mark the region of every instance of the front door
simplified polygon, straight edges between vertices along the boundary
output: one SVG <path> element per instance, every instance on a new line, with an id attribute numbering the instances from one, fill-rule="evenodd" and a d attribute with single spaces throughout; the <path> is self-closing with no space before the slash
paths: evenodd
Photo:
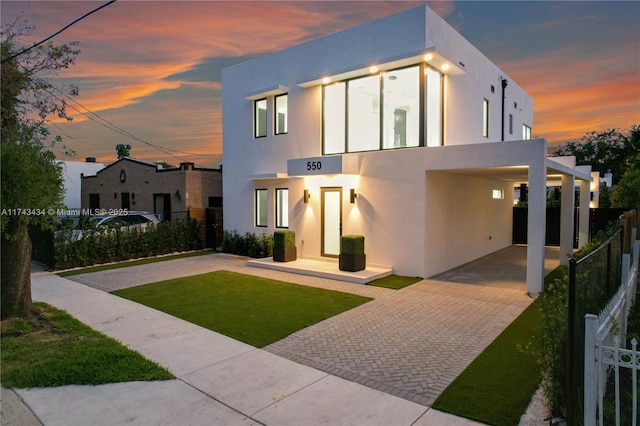
<path id="1" fill-rule="evenodd" d="M 321 188 L 322 220 L 321 234 L 322 232 L 321 256 L 336 257 L 340 254 L 340 239 L 342 231 L 342 188 L 329 187 L 327 188 Z"/>

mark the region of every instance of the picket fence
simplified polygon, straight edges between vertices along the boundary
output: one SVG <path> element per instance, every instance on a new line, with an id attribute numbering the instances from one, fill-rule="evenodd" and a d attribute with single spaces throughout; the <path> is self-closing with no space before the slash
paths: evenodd
<path id="1" fill-rule="evenodd" d="M 634 305 L 638 279 L 638 265 L 640 249 L 640 241 L 636 241 L 637 229 L 633 228 L 631 235 L 634 243 L 630 254 L 623 254 L 622 263 L 622 282 L 618 291 L 605 308 L 599 315 L 585 314 L 585 348 L 584 381 L 584 426 L 603 425 L 603 402 L 607 385 L 607 378 L 613 373 L 615 396 L 616 420 L 616 426 L 620 426 L 620 368 L 631 369 L 632 379 L 632 425 L 638 425 L 638 414 L 637 410 L 638 394 L 637 378 L 640 367 L 640 353 L 637 349 L 638 342 L 633 338 L 631 349 L 626 349 L 627 318 L 630 308 Z"/>

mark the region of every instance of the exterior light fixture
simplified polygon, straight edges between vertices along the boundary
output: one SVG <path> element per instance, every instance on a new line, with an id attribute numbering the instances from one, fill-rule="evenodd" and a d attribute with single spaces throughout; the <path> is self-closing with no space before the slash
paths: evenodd
<path id="1" fill-rule="evenodd" d="M 424 59 L 425 61 L 429 61 L 433 59 L 433 54 L 429 53 L 428 53 L 424 55 Z"/>
<path id="2" fill-rule="evenodd" d="M 369 70 L 372 73 L 376 73 L 378 71 L 378 67 L 376 66 L 371 66 Z"/>
<path id="3" fill-rule="evenodd" d="M 329 77 L 325 77 L 322 79 L 322 83 L 324 84 L 328 84 L 330 81 Z"/>
<path id="4" fill-rule="evenodd" d="M 357 195 L 354 188 L 351 188 L 350 191 L 350 203 L 353 204 L 354 204 L 357 197 Z"/>
<path id="5" fill-rule="evenodd" d="M 449 64 L 446 64 L 442 65 L 441 69 L 444 71 L 447 71 L 449 68 L 450 67 Z"/>
<path id="6" fill-rule="evenodd" d="M 303 200 L 306 205 L 309 202 L 310 196 L 309 192 L 306 188 L 304 191 Z"/>

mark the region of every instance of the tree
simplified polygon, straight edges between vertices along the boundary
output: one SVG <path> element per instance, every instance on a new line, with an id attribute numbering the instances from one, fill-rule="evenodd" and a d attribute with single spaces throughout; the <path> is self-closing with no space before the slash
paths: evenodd
<path id="1" fill-rule="evenodd" d="M 1 201 L 2 215 L 0 219 L 1 235 L 1 319 L 16 316 L 27 318 L 33 313 L 30 276 L 31 244 L 28 234 L 28 226 L 33 225 L 51 228 L 55 225 L 55 216 L 51 213 L 61 206 L 63 191 L 61 170 L 54 161 L 55 157 L 49 148 L 60 142 L 60 138 L 52 136 L 45 125 L 47 118 L 52 115 L 70 120 L 66 113 L 66 102 L 56 94 L 57 90 L 42 75 L 54 73 L 73 65 L 78 52 L 76 43 L 54 45 L 50 42 L 14 57 L 15 53 L 21 51 L 18 39 L 34 28 L 27 26 L 18 27 L 17 20 L 5 26 L 1 33 L 1 98 L 2 102 L 1 151 Z M 70 88 L 69 95 L 77 95 L 77 88 Z"/>
<path id="2" fill-rule="evenodd" d="M 154 164 L 159 165 L 163 168 L 166 169 L 176 168 L 176 166 L 172 164 L 165 160 L 159 160 L 153 162 Z"/>
<path id="3" fill-rule="evenodd" d="M 553 156 L 576 156 L 576 165 L 591 165 L 593 171 L 599 171 L 601 176 L 609 170 L 612 172 L 614 185 L 621 179 L 624 173 L 630 165 L 631 160 L 640 150 L 640 129 L 639 125 L 633 125 L 626 134 L 616 129 L 609 129 L 602 132 L 591 131 L 582 136 L 579 141 L 570 141 L 565 145 L 557 147 L 553 152 Z"/>
<path id="4" fill-rule="evenodd" d="M 637 209 L 640 213 L 640 154 L 637 154 L 631 161 L 631 165 L 627 168 L 619 182 L 614 187 L 612 197 L 612 207 Z"/>
<path id="5" fill-rule="evenodd" d="M 120 159 L 124 157 L 129 157 L 130 155 L 131 146 L 128 144 L 117 144 L 115 149 L 117 154 L 118 159 Z"/>

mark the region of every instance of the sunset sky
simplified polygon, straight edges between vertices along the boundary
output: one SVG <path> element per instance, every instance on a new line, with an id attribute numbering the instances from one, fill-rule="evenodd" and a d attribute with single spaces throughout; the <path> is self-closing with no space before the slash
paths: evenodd
<path id="1" fill-rule="evenodd" d="M 56 43 L 79 41 L 81 51 L 75 66 L 50 79 L 56 86 L 77 85 L 81 94 L 69 103 L 68 111 L 74 118 L 72 123 L 53 122 L 50 130 L 63 136 L 65 143 L 76 151 L 78 161 L 92 155 L 102 162 L 115 161 L 115 144 L 130 143 L 132 157 L 151 161 L 165 160 L 173 164 L 188 160 L 205 167 L 214 167 L 220 161 L 222 148 L 221 109 L 221 69 L 264 53 L 279 50 L 416 6 L 425 2 L 383 1 L 368 2 L 350 1 L 264 1 L 254 2 L 192 1 L 134 1 L 120 0 L 76 24 L 55 38 Z M 427 4 L 527 91 L 534 99 L 533 137 L 545 137 L 551 146 L 579 138 L 588 131 L 615 128 L 626 130 L 633 124 L 640 124 L 640 1 L 583 1 L 434 1 Z M 22 17 L 37 25 L 35 32 L 22 40 L 25 45 L 43 39 L 106 1 L 51 1 L 32 1 Z M 2 23 L 15 20 L 28 2 L 3 0 L 1 6 Z"/>

